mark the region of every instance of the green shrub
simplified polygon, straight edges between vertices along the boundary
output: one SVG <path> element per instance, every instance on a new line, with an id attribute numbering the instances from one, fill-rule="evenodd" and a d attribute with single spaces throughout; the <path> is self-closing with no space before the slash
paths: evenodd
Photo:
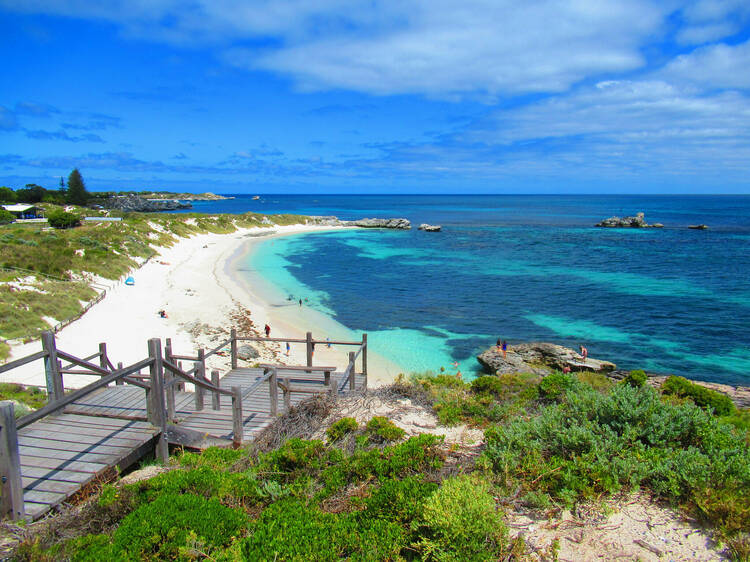
<path id="1" fill-rule="evenodd" d="M 732 415 L 736 412 L 736 408 L 730 398 L 723 394 L 693 383 L 683 377 L 673 376 L 669 376 L 664 382 L 661 387 L 662 394 L 676 396 L 682 398 L 688 398 L 698 406 L 704 409 L 712 409 L 715 414 L 719 416 L 727 416 Z"/>
<path id="2" fill-rule="evenodd" d="M 627 384 L 634 387 L 639 387 L 643 386 L 646 382 L 648 378 L 646 374 L 643 370 L 632 370 L 622 381 L 623 384 Z"/>
<path id="3" fill-rule="evenodd" d="M 76 214 L 60 210 L 52 210 L 47 213 L 47 219 L 50 226 L 60 229 L 66 229 L 81 225 L 81 218 Z"/>
<path id="4" fill-rule="evenodd" d="M 228 554 L 227 559 L 262 560 L 298 560 L 337 561 L 342 559 L 375 561 L 397 559 L 401 550 L 408 546 L 403 529 L 397 524 L 384 519 L 376 518 L 362 520 L 355 514 L 339 514 L 325 513 L 317 507 L 296 499 L 286 499 L 271 505 L 263 511 L 257 521 L 251 524 L 250 535 Z"/>
<path id="5" fill-rule="evenodd" d="M 357 430 L 358 428 L 358 424 L 354 418 L 349 417 L 345 417 L 335 422 L 326 430 L 326 434 L 328 441 L 332 443 L 337 441 L 346 435 Z"/>
<path id="6" fill-rule="evenodd" d="M 425 500 L 438 488 L 437 484 L 425 481 L 421 476 L 409 476 L 402 480 L 394 479 L 387 480 L 365 500 L 366 509 L 359 515 L 363 518 L 385 518 L 408 525 L 421 514 Z"/>
<path id="7" fill-rule="evenodd" d="M 556 400 L 561 398 L 567 391 L 581 385 L 574 374 L 555 372 L 543 378 L 538 385 L 540 397 L 550 400 Z"/>
<path id="8" fill-rule="evenodd" d="M 425 558 L 440 560 L 497 560 L 506 543 L 507 531 L 501 515 L 497 510 L 494 499 L 486 482 L 470 475 L 462 475 L 445 480 L 437 491 L 425 501 L 420 523 L 423 528 L 423 536 L 416 546 L 420 549 Z"/>
<path id="9" fill-rule="evenodd" d="M 153 560 L 182 558 L 181 554 L 196 537 L 205 548 L 225 547 L 243 532 L 247 521 L 247 516 L 240 511 L 223 506 L 217 499 L 206 499 L 189 494 L 166 493 L 139 507 L 124 518 L 112 536 L 111 544 L 103 535 L 88 536 L 77 540 L 74 545 L 76 553 L 73 560 L 100 560 L 104 559 L 125 560 L 135 559 Z"/>
<path id="10" fill-rule="evenodd" d="M 397 426 L 390 420 L 382 416 L 374 416 L 366 425 L 366 430 L 369 434 L 371 440 L 378 440 L 382 442 L 387 441 L 395 441 L 404 437 L 405 431 Z"/>
<path id="11" fill-rule="evenodd" d="M 15 215 L 14 215 L 10 212 L 4 209 L 0 208 L 0 225 L 4 224 L 8 224 L 14 222 L 15 218 Z"/>
<path id="12" fill-rule="evenodd" d="M 202 467 L 204 466 L 216 469 L 228 468 L 242 458 L 246 456 L 246 452 L 240 449 L 234 449 L 215 447 L 210 447 L 199 453 L 183 452 L 178 459 L 181 465 L 189 467 Z"/>

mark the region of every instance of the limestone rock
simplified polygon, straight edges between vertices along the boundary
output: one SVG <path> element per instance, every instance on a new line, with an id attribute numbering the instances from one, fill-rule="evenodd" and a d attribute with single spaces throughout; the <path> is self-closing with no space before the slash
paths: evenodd
<path id="1" fill-rule="evenodd" d="M 618 228 L 662 228 L 663 224 L 659 223 L 651 224 L 646 223 L 644 212 L 640 212 L 633 216 L 629 216 L 622 218 L 615 216 L 605 219 L 596 224 L 595 227 Z"/>
<path id="2" fill-rule="evenodd" d="M 251 345 L 246 344 L 238 347 L 237 354 L 238 358 L 247 361 L 260 357 L 260 353 Z"/>
<path id="3" fill-rule="evenodd" d="M 584 363 L 581 356 L 574 350 L 558 345 L 546 342 L 533 342 L 510 346 L 505 360 L 501 351 L 495 345 L 485 351 L 476 358 L 487 372 L 498 374 L 523 373 L 533 373 L 545 375 L 554 370 L 563 370 L 564 367 L 568 367 L 573 371 L 587 370 L 606 373 L 615 369 L 616 365 L 607 361 L 589 358 Z"/>
<path id="4" fill-rule="evenodd" d="M 147 199 L 133 195 L 119 196 L 109 198 L 102 203 L 103 208 L 120 210 L 124 212 L 159 212 L 179 209 L 192 208 L 192 204 L 171 199 L 167 200 Z"/>
<path id="5" fill-rule="evenodd" d="M 439 225 L 431 225 L 424 223 L 417 228 L 420 230 L 428 232 L 440 232 L 441 230 L 441 226 Z"/>
<path id="6" fill-rule="evenodd" d="M 349 221 L 345 224 L 352 226 L 355 226 L 363 228 L 381 228 L 407 230 L 411 228 L 410 220 L 403 218 L 391 218 L 387 219 L 373 218 L 364 218 L 353 221 Z"/>

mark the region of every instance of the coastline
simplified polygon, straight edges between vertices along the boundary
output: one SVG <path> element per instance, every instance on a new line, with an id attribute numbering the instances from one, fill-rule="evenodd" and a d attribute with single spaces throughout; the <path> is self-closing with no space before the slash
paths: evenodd
<path id="1" fill-rule="evenodd" d="M 96 352 L 99 342 L 106 342 L 108 354 L 113 363 L 130 364 L 146 356 L 148 338 L 171 339 L 175 353 L 191 355 L 200 347 L 211 349 L 226 339 L 231 328 L 236 327 L 239 333 L 246 333 L 249 325 L 258 335 L 266 322 L 272 327 L 271 337 L 304 339 L 306 331 L 312 331 L 314 337 L 335 339 L 335 334 L 322 332 L 320 326 L 342 326 L 319 312 L 306 309 L 301 317 L 288 316 L 279 311 L 259 293 L 237 268 L 238 263 L 247 259 L 259 241 L 284 236 L 342 229 L 344 227 L 294 225 L 265 228 L 243 228 L 229 234 L 198 234 L 188 238 L 180 238 L 173 246 L 155 248 L 159 254 L 131 273 L 136 285 L 128 286 L 121 282 L 112 282 L 105 298 L 80 318 L 58 332 L 56 336 L 58 348 L 82 358 Z M 290 355 L 286 356 L 281 343 L 256 343 L 260 357 L 249 362 L 305 363 L 304 345 L 292 345 Z M 44 387 L 45 377 L 41 362 L 37 361 L 0 375 L 0 382 L 13 382 Z M 369 383 L 373 386 L 388 382 L 401 370 L 395 365 L 369 350 L 368 355 Z M 329 364 L 343 370 L 354 347 L 340 348 L 317 345 L 313 364 L 322 365 Z M 38 339 L 30 343 L 12 346 L 12 358 L 20 358 L 42 349 Z M 91 376 L 65 375 L 65 388 L 79 388 L 94 381 Z M 208 369 L 217 369 L 224 374 L 230 367 L 230 358 L 213 355 L 207 362 Z M 160 318 L 158 310 L 166 310 L 167 318 Z"/>

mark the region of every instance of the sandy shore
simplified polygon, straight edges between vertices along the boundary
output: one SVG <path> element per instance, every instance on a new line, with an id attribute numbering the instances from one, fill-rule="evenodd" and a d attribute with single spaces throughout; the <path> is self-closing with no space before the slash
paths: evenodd
<path id="1" fill-rule="evenodd" d="M 182 239 L 171 248 L 158 248 L 158 255 L 133 272 L 135 286 L 111 282 L 105 298 L 82 317 L 56 334 L 58 348 L 81 358 L 97 352 L 99 342 L 106 342 L 110 360 L 128 365 L 147 356 L 147 339 L 152 338 L 171 338 L 174 352 L 181 355 L 193 355 L 198 348 L 212 349 L 228 338 L 229 330 L 234 326 L 241 333 L 252 331 L 259 335 L 266 323 L 272 327 L 271 336 L 278 338 L 304 338 L 306 330 L 312 331 L 315 339 L 336 338 L 335 334 L 321 330 L 325 324 L 336 330 L 335 322 L 316 311 L 266 302 L 236 269 L 256 242 L 272 237 L 333 229 L 330 227 L 293 225 L 274 227 L 273 232 L 262 228 L 241 229 L 231 234 L 204 234 Z M 305 363 L 305 344 L 292 344 L 288 357 L 283 343 L 256 345 L 262 356 L 241 365 L 264 361 L 294 365 Z M 0 375 L 0 381 L 45 386 L 43 363 L 38 361 Z M 347 352 L 357 350 L 352 347 L 316 345 L 314 364 L 335 366 L 342 371 L 348 361 Z M 373 385 L 391 380 L 400 371 L 398 367 L 370 350 L 368 358 L 369 382 Z M 19 358 L 41 350 L 39 340 L 27 344 L 13 346 L 11 359 Z M 65 375 L 65 388 L 78 388 L 93 381 L 91 376 Z M 208 367 L 225 373 L 229 366 L 229 356 L 209 358 Z M 167 318 L 161 318 L 157 312 L 166 310 Z"/>

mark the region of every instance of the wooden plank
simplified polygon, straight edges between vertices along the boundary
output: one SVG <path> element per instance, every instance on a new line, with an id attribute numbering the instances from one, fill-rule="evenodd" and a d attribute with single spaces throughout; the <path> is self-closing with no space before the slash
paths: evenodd
<path id="1" fill-rule="evenodd" d="M 30 491 L 58 493 L 62 493 L 68 496 L 74 493 L 94 477 L 96 474 L 89 474 L 87 478 L 77 482 L 65 481 L 42 478 L 23 477 L 25 495 Z M 82 475 L 84 473 L 76 473 Z"/>
<path id="2" fill-rule="evenodd" d="M 21 459 L 21 468 L 22 472 L 30 468 L 41 470 L 47 469 L 64 470 L 74 472 L 80 472 L 84 473 L 97 472 L 105 468 L 107 468 L 108 464 L 99 462 L 83 461 L 27 455 L 23 455 Z"/>
<path id="3" fill-rule="evenodd" d="M 68 421 L 68 420 L 83 424 L 99 425 L 107 427 L 125 426 L 131 428 L 137 428 L 147 430 L 155 429 L 149 423 L 144 421 L 124 420 L 120 420 L 115 418 L 111 418 L 96 416 L 90 416 L 75 414 L 65 414 L 56 418 L 55 417 L 55 422 Z"/>
<path id="4" fill-rule="evenodd" d="M 107 465 L 111 463 L 114 458 L 123 451 L 119 448 L 115 448 L 111 450 L 105 447 L 91 448 L 90 446 L 88 451 L 84 445 L 82 449 L 74 451 L 67 447 L 64 449 L 42 448 L 37 446 L 22 447 L 20 449 L 22 459 L 29 459 L 34 456 L 53 460 L 58 459 L 62 461 L 68 460 L 72 461 L 100 463 Z M 31 460 L 28 462 L 37 462 Z"/>
<path id="5" fill-rule="evenodd" d="M 103 440 L 107 440 L 111 438 L 139 440 L 143 438 L 147 438 L 153 434 L 137 428 L 118 427 L 114 428 L 99 427 L 81 424 L 63 422 L 59 424 L 48 423 L 42 428 L 38 428 L 37 436 L 39 436 L 38 431 L 54 432 L 49 435 L 57 436 L 49 438 L 64 440 L 73 437 L 77 440 L 82 436 L 93 438 L 98 438 L 99 441 Z"/>
<path id="6" fill-rule="evenodd" d="M 71 482 L 83 482 L 92 475 L 102 470 L 102 465 L 90 465 L 97 468 L 87 472 L 77 471 L 72 471 L 54 468 L 53 469 L 38 467 L 26 466 L 22 467 L 22 474 L 24 478 L 57 480 Z"/>
<path id="7" fill-rule="evenodd" d="M 24 492 L 24 502 L 32 502 L 55 505 L 60 502 L 65 500 L 68 496 L 67 493 L 40 491 L 30 490 Z"/>
<path id="8" fill-rule="evenodd" d="M 22 437 L 32 437 L 58 441 L 96 444 L 110 441 L 116 445 L 127 446 L 131 443 L 135 443 L 141 441 L 140 435 L 130 435 L 118 430 L 97 430 L 85 427 L 77 426 L 63 426 L 59 427 L 51 424 L 41 427 L 32 427 L 25 429 Z"/>
<path id="9" fill-rule="evenodd" d="M 35 447 L 52 449 L 57 450 L 67 450 L 93 452 L 119 453 L 121 449 L 129 449 L 133 447 L 133 443 L 137 443 L 139 440 L 132 440 L 128 443 L 114 442 L 107 442 L 106 444 L 100 440 L 95 442 L 71 441 L 64 441 L 40 437 L 30 436 L 25 436 L 19 440 L 19 446 Z"/>

